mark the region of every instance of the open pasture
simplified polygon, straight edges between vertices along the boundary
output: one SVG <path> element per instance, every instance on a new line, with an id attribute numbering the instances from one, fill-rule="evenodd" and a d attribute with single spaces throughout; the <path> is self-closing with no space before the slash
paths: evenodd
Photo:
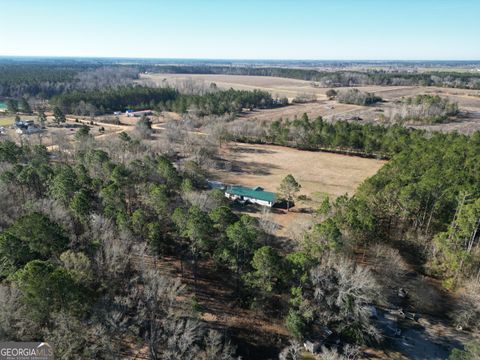
<path id="1" fill-rule="evenodd" d="M 305 151 L 281 146 L 234 143 L 222 151 L 224 158 L 230 162 L 232 169 L 228 171 L 218 171 L 217 175 L 226 183 L 236 183 L 246 186 L 261 186 L 270 191 L 275 191 L 284 176 L 291 173 L 302 186 L 299 195 L 315 198 L 316 194 L 323 193 L 335 197 L 346 193 L 353 194 L 360 183 L 368 177 L 372 176 L 384 165 L 385 161 L 323 152 Z"/>
<path id="2" fill-rule="evenodd" d="M 260 186 L 269 191 L 276 192 L 281 181 L 288 174 L 292 174 L 301 185 L 301 190 L 298 195 L 304 195 L 306 200 L 296 201 L 295 207 L 288 213 L 284 210 L 274 209 L 270 215 L 272 221 L 279 225 L 276 235 L 289 237 L 302 226 L 309 223 L 312 219 L 312 213 L 319 205 L 326 195 L 334 198 L 346 193 L 353 195 L 357 187 L 367 178 L 374 175 L 385 163 L 384 161 L 323 152 L 304 151 L 291 148 L 278 146 L 234 143 L 222 150 L 222 157 L 230 163 L 232 169 L 226 170 L 217 170 L 213 173 L 217 179 L 225 183 L 241 185 L 251 187 Z M 261 211 L 249 215 L 262 216 Z"/>
<path id="3" fill-rule="evenodd" d="M 399 105 L 395 103 L 405 97 L 410 97 L 422 94 L 430 94 L 448 98 L 458 103 L 460 111 L 460 115 L 450 122 L 445 124 L 420 126 L 425 129 L 444 131 L 457 131 L 467 133 L 480 130 L 480 91 L 454 88 L 427 87 L 417 86 L 372 86 L 356 87 L 361 91 L 374 93 L 383 98 L 384 102 L 369 106 L 361 106 L 342 104 L 328 100 L 325 94 L 328 88 L 315 87 L 311 81 L 263 76 L 192 74 L 143 74 L 139 82 L 145 84 L 166 85 L 183 87 L 187 84 L 208 88 L 214 82 L 218 88 L 225 89 L 233 88 L 240 90 L 247 90 L 260 89 L 270 92 L 272 96 L 287 97 L 291 102 L 296 96 L 304 94 L 315 95 L 317 101 L 309 103 L 291 105 L 287 107 L 252 111 L 241 115 L 243 117 L 254 120 L 276 120 L 280 118 L 287 118 L 292 119 L 306 113 L 312 118 L 321 116 L 327 119 L 346 120 L 358 117 L 367 122 L 379 122 L 382 114 L 387 115 Z M 342 87 L 335 90 L 340 91 L 350 89 Z"/>

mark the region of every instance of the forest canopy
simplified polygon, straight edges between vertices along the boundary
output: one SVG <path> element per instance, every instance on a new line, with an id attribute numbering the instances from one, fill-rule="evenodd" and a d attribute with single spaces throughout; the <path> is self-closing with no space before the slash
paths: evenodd
<path id="1" fill-rule="evenodd" d="M 153 88 L 141 86 L 129 86 L 100 90 L 76 91 L 56 96 L 52 99 L 52 103 L 65 110 L 64 112 L 77 114 L 87 104 L 94 107 L 98 114 L 129 109 L 154 109 L 172 111 L 180 113 L 185 113 L 190 110 L 194 110 L 200 115 L 222 115 L 228 113 L 236 113 L 241 112 L 243 108 L 268 108 L 278 105 L 268 92 L 257 90 L 250 91 L 238 90 L 213 91 L 202 95 L 195 95 L 181 94 L 178 90 L 169 87 Z"/>

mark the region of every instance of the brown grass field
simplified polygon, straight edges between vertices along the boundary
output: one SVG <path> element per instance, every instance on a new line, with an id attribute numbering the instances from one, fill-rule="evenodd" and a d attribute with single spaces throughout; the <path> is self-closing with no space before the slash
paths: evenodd
<path id="1" fill-rule="evenodd" d="M 258 110 L 241 115 L 251 120 L 275 120 L 281 117 L 292 119 L 306 113 L 313 118 L 321 116 L 327 119 L 347 120 L 353 117 L 360 117 L 363 121 L 372 122 L 379 122 L 381 113 L 388 114 L 389 110 L 397 106 L 393 103 L 403 97 L 414 96 L 420 94 L 437 94 L 458 103 L 461 113 L 457 118 L 446 124 L 419 126 L 428 130 L 449 131 L 456 131 L 467 133 L 480 130 L 480 91 L 450 88 L 410 86 L 373 86 L 357 87 L 362 91 L 375 93 L 383 98 L 385 102 L 370 106 L 360 106 L 341 104 L 326 99 L 325 92 L 329 89 L 325 88 L 314 87 L 310 81 L 272 77 L 232 75 L 186 74 L 149 74 L 141 76 L 140 83 L 169 84 L 173 86 L 180 86 L 185 83 L 192 82 L 207 87 L 213 82 L 220 88 L 225 89 L 232 88 L 246 90 L 260 89 L 268 91 L 274 96 L 286 96 L 291 100 L 298 95 L 308 93 L 316 96 L 317 101 L 313 103 L 297 104 L 282 108 L 262 110 Z M 339 88 L 336 90 L 343 90 L 346 88 Z"/>
<path id="2" fill-rule="evenodd" d="M 251 187 L 260 186 L 269 191 L 276 192 L 281 180 L 288 174 L 292 174 L 302 187 L 298 195 L 307 195 L 307 200 L 297 201 L 295 206 L 288 212 L 278 209 L 274 209 L 271 214 L 271 220 L 278 224 L 279 228 L 276 234 L 280 236 L 291 236 L 295 228 L 312 221 L 312 214 L 326 195 L 334 198 L 346 193 L 353 195 L 357 187 L 367 178 L 373 175 L 384 165 L 385 161 L 321 152 L 304 151 L 285 147 L 269 145 L 258 145 L 234 143 L 223 149 L 222 156 L 233 165 L 230 171 L 216 170 L 214 174 L 216 178 L 226 183 L 235 184 Z M 261 212 L 252 212 L 252 216 L 260 216 Z"/>
<path id="3" fill-rule="evenodd" d="M 204 85 L 208 87 L 213 81 L 219 88 L 226 89 L 232 88 L 242 90 L 247 90 L 260 89 L 268 91 L 274 96 L 285 96 L 292 99 L 300 93 L 313 93 L 321 95 L 327 90 L 325 89 L 312 88 L 310 82 L 301 80 L 273 77 L 254 76 L 230 75 L 183 74 L 149 74 L 142 75 L 140 81 L 144 83 L 151 82 L 158 85 L 167 83 L 173 86 L 180 85 L 185 82 L 193 81 L 193 82 Z"/>
<path id="4" fill-rule="evenodd" d="M 282 179 L 288 174 L 292 174 L 303 187 L 298 195 L 304 195 L 315 198 L 316 194 L 326 194 L 335 197 L 348 193 L 352 195 L 358 186 L 364 179 L 373 175 L 384 165 L 386 161 L 323 152 L 305 151 L 281 146 L 234 143 L 223 151 L 223 156 L 232 163 L 232 171 L 220 171 L 216 174 L 224 181 L 228 183 L 235 183 L 246 186 L 261 186 L 270 191 L 275 191 Z"/>

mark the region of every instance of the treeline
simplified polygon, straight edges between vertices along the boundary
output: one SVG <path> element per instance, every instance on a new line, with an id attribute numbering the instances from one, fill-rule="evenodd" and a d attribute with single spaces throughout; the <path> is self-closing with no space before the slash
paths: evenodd
<path id="1" fill-rule="evenodd" d="M 332 72 L 309 69 L 288 68 L 276 67 L 253 67 L 231 66 L 191 66 L 159 65 L 151 71 L 170 73 L 195 74 L 223 74 L 236 75 L 269 76 L 291 78 L 316 82 L 325 87 L 380 85 L 403 86 L 433 86 L 463 88 L 474 89 L 480 89 L 480 74 L 472 73 L 448 72 L 427 72 L 423 73 L 401 72 L 372 71 L 370 72 L 348 71 L 336 71 Z"/>
<path id="2" fill-rule="evenodd" d="M 177 99 L 180 95 L 174 88 L 151 88 L 139 86 L 123 87 L 100 90 L 75 91 L 56 96 L 51 100 L 52 104 L 59 107 L 66 113 L 84 115 L 82 110 L 92 108 L 95 114 L 103 114 L 107 112 L 119 111 L 123 111 L 127 109 L 132 109 L 136 110 L 153 108 L 160 104 L 169 104 Z"/>
<path id="3" fill-rule="evenodd" d="M 159 108 L 177 112 L 178 113 L 184 113 L 188 111 L 192 111 L 200 116 L 213 114 L 214 115 L 233 114 L 241 112 L 244 108 L 253 109 L 265 109 L 283 105 L 278 100 L 273 98 L 269 92 L 256 89 L 252 91 L 230 89 L 225 91 L 216 91 L 207 93 L 203 95 L 181 95 L 173 102 L 160 104 Z"/>
<path id="4" fill-rule="evenodd" d="M 305 113 L 301 118 L 292 120 L 286 119 L 281 119 L 263 124 L 263 126 L 249 122 L 241 122 L 232 123 L 229 129 L 230 134 L 233 139 L 244 142 L 261 142 L 289 146 L 307 150 L 325 150 L 347 152 L 365 156 L 380 157 L 390 157 L 409 146 L 415 137 L 422 137 L 422 131 L 409 129 L 398 125 L 387 127 L 371 124 L 360 124 L 344 121 L 328 122 L 319 117 L 311 121 Z"/>
<path id="5" fill-rule="evenodd" d="M 0 97 L 11 97 L 18 98 L 26 95 L 37 96 L 44 98 L 48 98 L 54 95 L 68 90 L 75 79 L 75 75 L 81 70 L 69 67 L 53 65 L 10 64 L 0 64 Z"/>
<path id="6" fill-rule="evenodd" d="M 113 87 L 130 84 L 134 79 L 138 78 L 139 71 L 137 67 L 131 66 L 110 65 L 106 66 L 98 64 L 69 62 L 51 63 L 47 62 L 43 63 L 22 63 L 0 62 L 0 97 L 20 98 L 23 97 L 36 97 L 44 99 L 48 99 L 56 95 L 80 89 L 100 89 L 108 87 Z"/>
<path id="7" fill-rule="evenodd" d="M 56 96 L 52 99 L 52 103 L 61 108 L 64 112 L 83 115 L 85 111 L 92 111 L 96 114 L 100 114 L 128 109 L 152 109 L 172 111 L 179 113 L 194 112 L 200 116 L 212 114 L 219 115 L 229 113 L 236 113 L 241 112 L 243 108 L 270 108 L 278 104 L 268 92 L 258 90 L 248 91 L 238 90 L 214 91 L 201 95 L 192 95 L 182 94 L 175 89 L 167 87 L 159 88 L 152 88 L 140 86 L 127 86 L 100 90 L 76 91 Z"/>
<path id="8" fill-rule="evenodd" d="M 59 354 L 65 354 L 74 338 L 75 351 L 91 351 L 98 358 L 109 351 L 105 344 L 137 332 L 151 351 L 163 360 L 164 349 L 182 359 L 179 343 L 185 344 L 200 359 L 209 350 L 210 334 L 194 317 L 199 305 L 195 297 L 191 298 L 191 306 L 170 308 L 182 294 L 181 286 L 145 265 L 146 254 L 159 258 L 173 257 L 181 262 L 187 280 L 191 275 L 194 294 L 202 274 L 212 266 L 226 284 L 232 284 L 232 295 L 238 305 L 263 311 L 276 318 L 283 318 L 292 336 L 300 340 L 314 336 L 327 327 L 345 344 L 362 344 L 381 341 L 383 331 L 370 316 L 370 306 L 380 302 L 384 291 L 376 280 L 386 272 L 396 275 L 400 284 L 404 270 L 394 268 L 398 264 L 386 262 L 377 276 L 348 257 L 352 249 L 370 249 L 385 243 L 413 248 L 414 255 L 422 258 L 425 272 L 438 275 L 450 286 L 478 274 L 480 257 L 478 228 L 480 215 L 479 185 L 480 133 L 468 137 L 457 134 L 429 134 L 396 126 L 385 128 L 369 125 L 361 132 L 360 125 L 343 122 L 332 124 L 305 116 L 287 127 L 281 122 L 272 125 L 269 141 L 279 143 L 286 130 L 296 129 L 300 144 L 314 143 L 347 144 L 358 135 L 379 141 L 378 147 L 392 158 L 376 175 L 366 181 L 353 197 L 341 196 L 332 202 L 326 199 L 317 211 L 317 223 L 303 234 L 295 251 L 279 251 L 269 240 L 268 221 L 234 213 L 220 190 L 204 192 L 206 175 L 196 162 L 188 161 L 177 167 L 165 156 L 148 153 L 124 133 L 117 138 L 124 153 L 143 153 L 147 156 L 126 163 L 113 161 L 111 155 L 86 143 L 66 162 L 50 162 L 45 146 L 18 146 L 9 141 L 0 142 L 0 194 L 3 200 L 3 215 L 0 221 L 1 294 L 0 331 L 4 338 L 28 340 L 40 334 L 48 341 L 55 340 Z M 480 317 L 473 290 L 454 320 L 465 329 L 477 329 Z M 228 350 L 227 360 L 233 357 L 233 350 L 220 338 L 219 348 Z M 378 260 L 374 252 L 368 251 L 364 257 L 370 261 Z M 189 328 L 186 338 L 172 330 Z M 299 350 L 290 346 L 285 352 Z M 86 136 L 76 136 L 80 143 Z"/>

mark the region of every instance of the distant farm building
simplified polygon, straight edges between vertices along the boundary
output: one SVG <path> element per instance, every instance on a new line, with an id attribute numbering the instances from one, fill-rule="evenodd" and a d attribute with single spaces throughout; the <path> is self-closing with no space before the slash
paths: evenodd
<path id="1" fill-rule="evenodd" d="M 144 115 L 150 115 L 153 113 L 152 110 L 142 110 L 140 111 L 126 110 L 125 114 L 129 117 L 140 117 Z"/>
<path id="2" fill-rule="evenodd" d="M 276 194 L 272 192 L 264 191 L 263 188 L 259 187 L 250 188 L 241 186 L 230 186 L 225 189 L 225 196 L 229 199 L 238 201 L 241 203 L 249 203 L 258 204 L 263 206 L 272 207 L 276 202 Z"/>

